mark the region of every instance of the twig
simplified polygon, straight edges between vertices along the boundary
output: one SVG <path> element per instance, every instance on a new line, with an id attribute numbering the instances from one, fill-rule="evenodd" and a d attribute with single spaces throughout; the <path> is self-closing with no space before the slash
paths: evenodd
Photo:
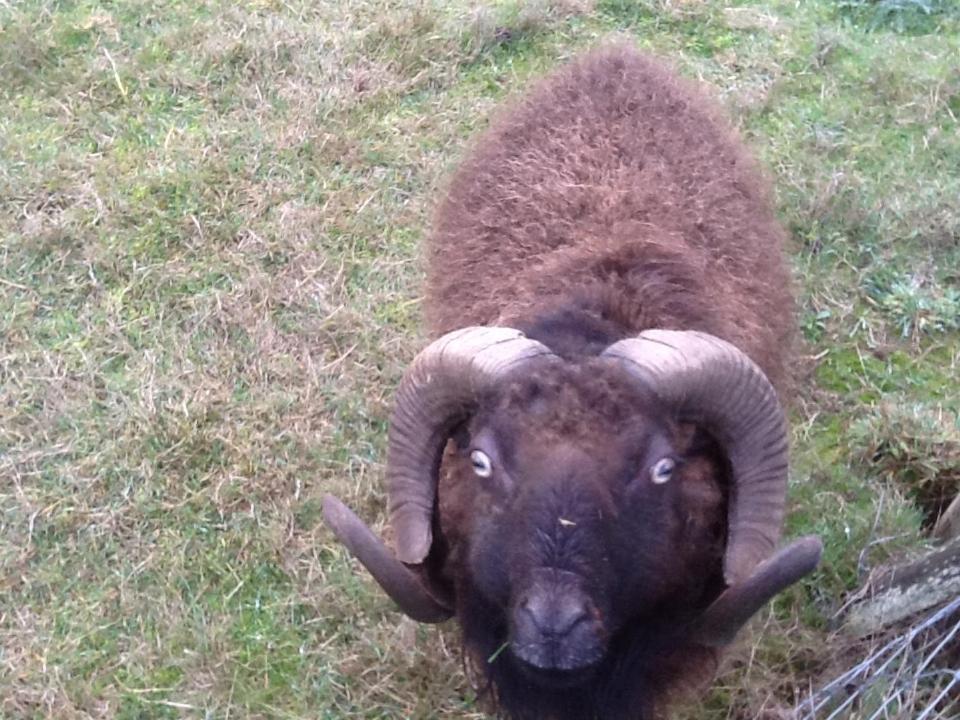
<path id="1" fill-rule="evenodd" d="M 112 68 L 115 82 L 120 92 L 125 100 L 127 97 L 127 92 L 121 80 L 115 63 L 107 48 L 104 46 L 102 49 Z"/>

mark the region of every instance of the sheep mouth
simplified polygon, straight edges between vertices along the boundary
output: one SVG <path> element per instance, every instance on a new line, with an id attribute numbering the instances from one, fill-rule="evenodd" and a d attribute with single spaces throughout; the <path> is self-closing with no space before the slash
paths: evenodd
<path id="1" fill-rule="evenodd" d="M 523 673 L 532 681 L 542 686 L 555 688 L 568 687 L 583 683 L 591 678 L 604 656 L 600 648 L 593 648 L 580 652 L 552 643 L 526 643 L 511 645 L 511 653 Z"/>
<path id="2" fill-rule="evenodd" d="M 531 663 L 517 655 L 517 664 L 523 673 L 532 683 L 542 687 L 553 689 L 561 689 L 574 687 L 589 682 L 595 674 L 599 665 L 599 657 L 597 660 L 571 667 L 545 667 Z"/>

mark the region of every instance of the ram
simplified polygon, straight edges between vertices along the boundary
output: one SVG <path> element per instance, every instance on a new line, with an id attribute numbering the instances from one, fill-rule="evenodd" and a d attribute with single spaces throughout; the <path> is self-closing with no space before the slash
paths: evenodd
<path id="1" fill-rule="evenodd" d="M 325 498 L 325 520 L 406 614 L 422 623 L 458 618 L 467 663 L 496 713 L 511 718 L 642 720 L 659 716 L 677 695 L 710 681 L 724 647 L 763 603 L 816 567 L 821 542 L 810 536 L 777 551 L 785 503 L 788 460 L 787 428 L 780 400 L 785 396 L 793 308 L 779 227 L 763 180 L 734 133 L 710 101 L 655 60 L 619 46 L 598 50 L 558 71 L 504 111 L 474 145 L 452 179 L 429 238 L 425 315 L 434 340 L 412 361 L 398 389 L 389 433 L 387 475 L 394 553 L 336 498 Z"/>

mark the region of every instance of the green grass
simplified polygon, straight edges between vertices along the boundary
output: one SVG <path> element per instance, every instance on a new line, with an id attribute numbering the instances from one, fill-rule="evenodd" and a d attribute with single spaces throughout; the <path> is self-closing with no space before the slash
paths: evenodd
<path id="1" fill-rule="evenodd" d="M 748 719 L 782 710 L 835 669 L 835 659 L 857 649 L 831 632 L 845 593 L 859 586 L 865 569 L 924 546 L 924 488 L 958 482 L 954 427 L 929 418 L 957 419 L 960 369 L 960 15 L 951 3 L 861 2 L 752 3 L 556 0 L 487 4 L 358 0 L 313 3 L 25 2 L 0 5 L 0 645 L 0 717 L 165 717 L 482 717 L 460 667 L 453 631 L 418 627 L 398 614 L 322 527 L 318 498 L 334 491 L 378 525 L 383 523 L 382 461 L 389 400 L 405 364 L 419 348 L 419 244 L 442 181 L 496 104 L 579 50 L 615 35 L 673 59 L 680 71 L 710 83 L 770 172 L 784 223 L 791 230 L 802 342 L 797 354 L 790 534 L 820 532 L 827 547 L 823 569 L 773 604 L 694 716 Z M 913 420 L 889 409 L 920 408 Z"/>

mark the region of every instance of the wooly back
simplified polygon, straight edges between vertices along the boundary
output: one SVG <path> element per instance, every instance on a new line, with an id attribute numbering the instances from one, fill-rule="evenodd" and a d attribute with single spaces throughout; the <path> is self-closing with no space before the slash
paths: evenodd
<path id="1" fill-rule="evenodd" d="M 461 326 L 498 324 L 519 327 L 565 356 L 593 353 L 613 340 L 653 328 L 704 330 L 740 346 L 762 369 L 782 395 L 785 390 L 785 359 L 790 347 L 792 307 L 789 277 L 782 258 L 783 233 L 773 216 L 771 199 L 755 165 L 713 102 L 691 83 L 680 79 L 660 62 L 623 46 L 592 53 L 548 78 L 508 107 L 479 139 L 459 167 L 440 206 L 427 246 L 428 276 L 425 310 L 429 333 L 435 337 Z"/>

